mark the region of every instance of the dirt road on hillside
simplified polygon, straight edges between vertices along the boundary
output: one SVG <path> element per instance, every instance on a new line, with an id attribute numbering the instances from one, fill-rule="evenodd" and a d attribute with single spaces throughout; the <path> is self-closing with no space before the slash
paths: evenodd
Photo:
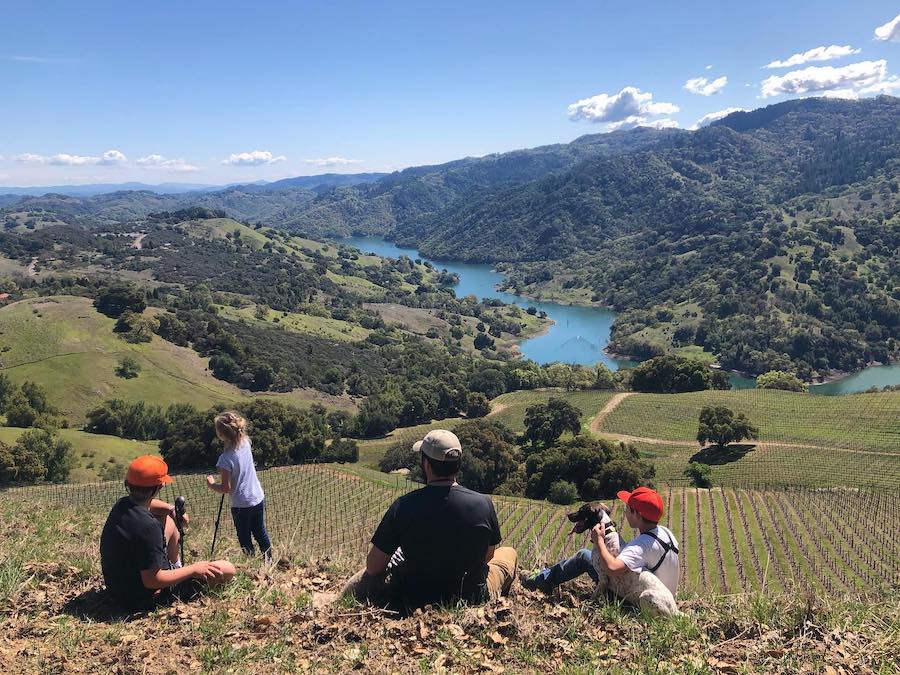
<path id="1" fill-rule="evenodd" d="M 634 392 L 626 392 L 615 394 L 601 410 L 597 414 L 592 420 L 589 428 L 592 433 L 601 433 L 600 429 L 603 421 L 607 415 L 611 413 L 622 401 L 631 396 L 634 395 Z"/>

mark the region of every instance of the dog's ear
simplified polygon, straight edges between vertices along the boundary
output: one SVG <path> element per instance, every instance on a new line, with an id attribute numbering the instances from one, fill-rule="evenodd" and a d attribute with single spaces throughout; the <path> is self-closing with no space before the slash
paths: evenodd
<path id="1" fill-rule="evenodd" d="M 571 513 L 567 514 L 567 517 L 570 522 L 577 522 L 583 519 L 588 512 L 592 509 L 590 504 L 582 504 L 576 512 Z"/>

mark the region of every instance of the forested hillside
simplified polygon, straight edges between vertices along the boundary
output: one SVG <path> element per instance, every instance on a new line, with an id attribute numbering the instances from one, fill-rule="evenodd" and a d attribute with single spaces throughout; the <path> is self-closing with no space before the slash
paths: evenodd
<path id="1" fill-rule="evenodd" d="M 440 209 L 433 193 L 458 174 L 446 165 L 401 184 L 386 180 L 354 190 L 354 199 L 334 193 L 313 201 L 307 217 L 293 223 L 307 229 L 315 222 L 340 234 L 351 221 L 358 228 L 387 235 L 436 257 L 503 263 L 514 292 L 565 299 L 567 289 L 587 290 L 593 301 L 622 311 L 614 330 L 612 347 L 618 352 L 641 357 L 692 344 L 726 367 L 757 374 L 773 368 L 793 369 L 808 379 L 897 359 L 900 354 L 900 231 L 898 185 L 900 170 L 900 99 L 883 97 L 857 102 L 814 99 L 787 102 L 749 113 L 736 113 L 701 131 L 656 133 L 646 130 L 583 139 L 570 145 L 571 167 L 540 165 L 547 175 L 528 181 L 536 159 L 518 174 L 519 181 L 490 184 L 471 167 L 464 175 L 482 180 Z M 415 185 L 423 197 L 409 204 Z M 513 153 L 497 161 L 514 162 Z"/>
<path id="2" fill-rule="evenodd" d="M 316 185 L 297 178 L 267 186 L 239 186 L 218 192 L 183 195 L 125 192 L 82 198 L 49 195 L 24 199 L 0 211 L 10 230 L 68 223 L 93 227 L 145 218 L 153 212 L 199 206 L 308 236 L 367 234 L 385 236 L 438 258 L 497 263 L 508 276 L 508 289 L 530 296 L 560 300 L 587 299 L 620 311 L 610 347 L 617 352 L 641 358 L 684 348 L 729 368 L 756 374 L 775 369 L 790 370 L 809 380 L 900 358 L 900 99 L 884 96 L 858 101 L 811 99 L 789 101 L 751 112 L 739 112 L 698 131 L 638 129 L 586 136 L 568 143 L 408 169 L 385 176 L 361 175 L 354 186 L 337 177 Z"/>

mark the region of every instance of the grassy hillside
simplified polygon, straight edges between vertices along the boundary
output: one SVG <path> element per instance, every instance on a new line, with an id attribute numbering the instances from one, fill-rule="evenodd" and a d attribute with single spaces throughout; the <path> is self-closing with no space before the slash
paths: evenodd
<path id="1" fill-rule="evenodd" d="M 681 539 L 684 568 L 680 605 L 686 616 L 670 621 L 651 620 L 615 603 L 586 604 L 592 588 L 584 582 L 569 583 L 552 599 L 515 585 L 509 598 L 480 608 L 430 609 L 404 620 L 367 607 L 333 602 L 344 580 L 361 565 L 370 532 L 390 500 L 408 488 L 373 483 L 327 467 L 305 467 L 264 472 L 270 527 L 280 560 L 275 567 L 239 555 L 230 524 L 224 524 L 217 552 L 238 562 L 237 582 L 201 602 L 165 608 L 124 621 L 104 599 L 96 542 L 109 506 L 121 490 L 115 485 L 49 487 L 0 492 L 0 528 L 7 544 L 0 551 L 0 668 L 5 672 L 53 672 L 57 663 L 75 671 L 208 672 L 444 672 L 586 673 L 591 672 L 720 673 L 753 672 L 894 672 L 900 616 L 895 602 L 859 596 L 896 571 L 897 542 L 885 532 L 872 568 L 866 551 L 852 549 L 851 513 L 877 517 L 874 503 L 842 494 L 688 491 L 666 494 L 672 528 Z M 574 550 L 580 543 L 567 537 L 561 510 L 538 502 L 495 499 L 506 543 L 518 546 L 525 566 Z M 218 499 L 202 485 L 202 476 L 180 476 L 175 485 L 186 497 L 193 524 L 185 542 L 188 563 L 207 553 Z M 824 514 L 840 535 L 832 541 L 821 536 Z M 806 530 L 817 537 L 795 536 Z"/>
<path id="2" fill-rule="evenodd" d="M 726 392 L 708 391 L 673 395 L 661 394 L 637 394 L 626 399 L 604 419 L 601 431 L 680 441 L 693 441 L 696 436 L 699 411 L 704 405 L 724 404 L 736 412 L 745 413 L 760 430 L 760 440 L 775 443 L 805 444 L 848 449 L 900 453 L 900 392 L 830 396 L 821 396 L 781 391 L 752 389 Z"/>
<path id="3" fill-rule="evenodd" d="M 176 346 L 155 336 L 150 343 L 131 345 L 113 334 L 114 321 L 98 313 L 89 299 L 69 296 L 54 296 L 26 300 L 0 308 L 0 370 L 17 382 L 32 380 L 46 387 L 51 401 L 73 425 L 82 425 L 87 411 L 106 399 L 114 397 L 163 405 L 182 401 L 204 409 L 216 403 L 232 403 L 248 397 L 240 389 L 213 377 L 207 370 L 206 361 L 189 348 Z M 266 394 L 293 404 L 309 404 L 316 401 L 336 407 L 353 407 L 349 401 L 319 393 L 299 390 L 288 395 Z M 122 379 L 114 374 L 119 361 L 125 354 L 134 357 L 143 368 L 135 379 Z"/>
<path id="4" fill-rule="evenodd" d="M 157 441 L 137 441 L 111 436 L 90 433 L 71 428 L 58 430 L 59 437 L 72 444 L 75 458 L 75 466 L 69 476 L 69 481 L 73 483 L 98 482 L 105 466 L 109 465 L 113 471 L 118 471 L 124 479 L 124 467 L 134 458 L 142 454 L 158 454 L 159 450 Z M 21 428 L 0 426 L 0 442 L 12 445 L 26 430 Z"/>
<path id="5" fill-rule="evenodd" d="M 564 398 L 583 411 L 584 431 L 631 442 L 656 466 L 656 481 L 661 484 L 686 484 L 684 472 L 690 460 L 711 464 L 714 484 L 747 487 L 769 484 L 824 487 L 869 485 L 895 489 L 900 479 L 900 392 L 890 392 L 829 397 L 770 390 L 709 391 L 680 394 L 619 394 L 615 402 L 611 392 L 570 392 L 558 391 L 522 391 L 505 394 L 492 401 L 492 418 L 521 433 L 526 408 L 554 396 Z M 720 403 L 747 415 L 760 430 L 759 440 L 730 446 L 729 451 L 701 450 L 696 438 L 700 407 Z M 609 404 L 611 408 L 599 418 L 598 413 Z"/>

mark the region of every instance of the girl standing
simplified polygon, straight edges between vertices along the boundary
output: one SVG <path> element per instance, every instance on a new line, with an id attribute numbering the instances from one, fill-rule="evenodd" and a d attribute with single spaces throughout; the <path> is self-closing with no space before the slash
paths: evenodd
<path id="1" fill-rule="evenodd" d="M 230 495 L 231 511 L 240 545 L 247 555 L 254 555 L 254 538 L 266 560 L 271 559 L 271 544 L 265 525 L 265 496 L 255 470 L 250 440 L 246 433 L 247 420 L 235 412 L 222 412 L 214 420 L 216 436 L 223 442 L 225 449 L 218 459 L 216 466 L 220 472 L 220 483 L 211 475 L 207 476 L 208 487 L 216 492 Z"/>

